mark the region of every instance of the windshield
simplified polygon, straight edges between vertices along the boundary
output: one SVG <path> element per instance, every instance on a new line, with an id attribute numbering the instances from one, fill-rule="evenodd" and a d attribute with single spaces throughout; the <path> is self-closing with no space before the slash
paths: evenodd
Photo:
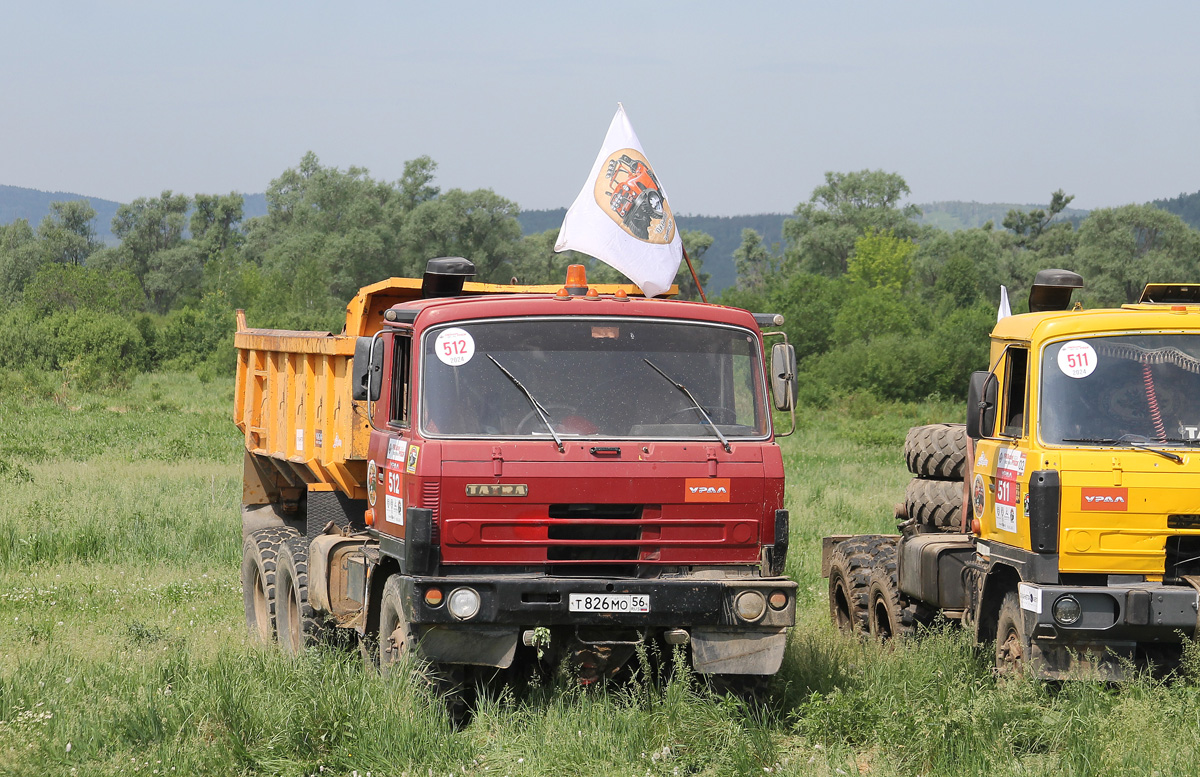
<path id="1" fill-rule="evenodd" d="M 1200 441 L 1200 335 L 1157 334 L 1099 337 L 1052 344 L 1045 349 L 1041 367 L 1042 381 L 1040 425 L 1044 443 L 1096 444 L 1161 442 L 1173 445 Z"/>
<path id="2" fill-rule="evenodd" d="M 768 431 L 758 339 L 748 330 L 730 327 L 651 320 L 558 318 L 514 321 L 466 322 L 430 330 L 423 337 L 420 422 L 424 432 L 434 436 L 580 438 L 710 439 L 766 436 Z M 699 413 L 688 393 L 703 407 Z"/>

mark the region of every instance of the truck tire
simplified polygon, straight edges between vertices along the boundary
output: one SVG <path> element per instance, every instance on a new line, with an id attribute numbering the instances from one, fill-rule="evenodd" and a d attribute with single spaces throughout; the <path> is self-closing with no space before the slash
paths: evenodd
<path id="1" fill-rule="evenodd" d="M 963 481 L 936 480 L 920 478 L 914 478 L 907 484 L 905 496 L 905 505 L 908 516 L 920 526 L 935 531 L 956 530 L 960 529 L 963 501 Z"/>
<path id="2" fill-rule="evenodd" d="M 276 630 L 280 647 L 286 654 L 295 655 L 320 641 L 322 624 L 309 604 L 307 562 L 308 540 L 300 537 L 290 537 L 280 544 L 276 575 Z"/>
<path id="3" fill-rule="evenodd" d="M 962 481 L 965 475 L 967 463 L 967 437 L 964 424 L 933 424 L 909 428 L 904 445 L 904 455 L 909 471 L 918 477 Z"/>
<path id="4" fill-rule="evenodd" d="M 1028 669 L 1031 653 L 1031 638 L 1027 631 L 1016 591 L 1009 591 L 1003 597 L 999 611 L 995 643 L 996 673 L 1000 676 L 1018 676 Z"/>
<path id="5" fill-rule="evenodd" d="M 385 583 L 381 600 L 379 627 L 379 667 L 382 674 L 387 677 L 392 670 L 406 662 L 413 670 L 422 672 L 432 691 L 444 702 L 452 723 L 456 727 L 461 727 L 468 719 L 468 707 L 466 673 L 464 665 L 438 664 L 420 660 L 416 648 L 415 634 L 404 612 L 402 591 L 399 575 L 392 575 Z"/>
<path id="6" fill-rule="evenodd" d="M 288 539 L 300 536 L 294 528 L 283 526 L 272 526 L 255 531 L 244 539 L 241 577 L 246 624 L 251 636 L 266 644 L 275 637 L 276 581 L 277 561 L 281 544 Z"/>
<path id="7" fill-rule="evenodd" d="M 881 545 L 876 547 L 870 574 L 868 601 L 868 625 L 870 636 L 881 641 L 905 639 L 914 635 L 918 624 L 918 606 L 910 603 L 902 594 L 898 585 L 897 551 L 895 544 Z"/>
<path id="8" fill-rule="evenodd" d="M 741 701 L 751 708 L 758 708 L 764 706 L 767 699 L 771 675 L 728 674 L 706 674 L 702 675 L 713 694 L 720 696 L 730 696 Z"/>
<path id="9" fill-rule="evenodd" d="M 869 633 L 867 616 L 869 584 L 874 549 L 887 538 L 868 535 L 846 539 L 834 548 L 830 561 L 829 588 L 829 602 L 831 618 L 841 633 L 862 637 Z"/>

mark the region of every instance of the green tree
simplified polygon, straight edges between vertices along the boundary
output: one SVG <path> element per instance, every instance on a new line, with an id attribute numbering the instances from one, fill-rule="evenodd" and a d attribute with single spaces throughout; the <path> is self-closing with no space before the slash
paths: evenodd
<path id="1" fill-rule="evenodd" d="M 399 191 L 399 207 L 403 213 L 409 213 L 422 203 L 436 198 L 440 192 L 439 188 L 432 185 L 437 167 L 436 163 L 427 154 L 405 162 L 403 175 L 396 185 Z"/>
<path id="2" fill-rule="evenodd" d="M 884 288 L 900 291 L 907 283 L 911 274 L 911 258 L 917 247 L 911 240 L 897 238 L 892 230 L 878 231 L 869 226 L 863 235 L 855 241 L 854 252 L 848 261 L 848 275 L 851 280 L 870 288 Z"/>
<path id="3" fill-rule="evenodd" d="M 91 254 L 101 247 L 101 243 L 97 240 L 93 222 L 97 214 L 87 200 L 53 201 L 50 206 L 52 212 L 43 219 L 38 228 L 38 235 L 44 253 L 50 261 L 63 264 L 83 265 Z"/>
<path id="4" fill-rule="evenodd" d="M 415 207 L 405 220 L 401 232 L 402 255 L 406 258 L 399 270 L 414 273 L 423 272 L 427 259 L 444 256 L 459 256 L 474 262 L 476 269 L 476 281 L 509 282 L 521 258 L 521 227 L 517 220 L 518 206 L 487 188 L 469 192 L 454 188 L 435 199 L 426 200 Z"/>
<path id="5" fill-rule="evenodd" d="M 920 216 L 920 210 L 913 204 L 902 205 L 901 201 L 911 190 L 900 175 L 879 170 L 863 170 L 849 173 L 826 172 L 825 185 L 817 186 L 808 202 L 797 205 L 792 218 L 783 221 L 783 235 L 787 244 L 786 255 L 788 263 L 809 272 L 815 272 L 834 277 L 844 274 L 856 240 L 870 228 L 880 231 L 891 231 L 896 238 L 913 240 L 921 231 L 914 219 Z"/>
<path id="6" fill-rule="evenodd" d="M 1014 209 L 1009 210 L 1003 222 L 1004 227 L 1012 231 L 1017 236 L 1019 244 L 1024 245 L 1028 242 L 1035 240 L 1044 233 L 1056 216 L 1060 214 L 1074 198 L 1074 195 L 1067 195 L 1060 189 L 1052 193 L 1050 203 L 1047 209 L 1034 209 L 1027 212 Z"/>
<path id="7" fill-rule="evenodd" d="M 165 189 L 158 198 L 139 198 L 130 203 L 119 207 L 112 223 L 112 232 L 121 241 L 116 260 L 140 279 L 144 278 L 150 267 L 155 254 L 178 247 L 184 240 L 183 236 L 187 223 L 187 215 L 191 202 L 187 195 L 176 195 Z"/>
<path id="8" fill-rule="evenodd" d="M 1198 275 L 1197 259 L 1200 255 L 1200 235 L 1176 215 L 1149 205 L 1128 205 L 1092 211 L 1080 227 L 1075 269 L 1085 277 L 1085 299 L 1093 303 L 1113 305 L 1136 301 L 1146 283 L 1191 280 Z"/>
<path id="9" fill-rule="evenodd" d="M 764 243 L 762 237 L 756 230 L 746 228 L 742 232 L 742 244 L 732 253 L 738 280 L 737 285 L 740 290 L 752 292 L 762 292 L 781 267 L 779 260 Z"/>
<path id="10" fill-rule="evenodd" d="M 19 301 L 22 291 L 44 261 L 41 249 L 27 220 L 19 219 L 7 225 L 0 225 L 0 303 L 13 304 Z"/>
<path id="11" fill-rule="evenodd" d="M 714 239 L 711 235 L 699 230 L 681 230 L 681 239 L 698 277 L 702 287 L 706 287 L 710 279 L 710 274 L 702 271 L 703 257 L 713 244 Z M 700 296 L 694 278 L 685 261 L 681 261 L 675 280 L 679 288 L 679 298 L 693 300 L 699 300 Z"/>

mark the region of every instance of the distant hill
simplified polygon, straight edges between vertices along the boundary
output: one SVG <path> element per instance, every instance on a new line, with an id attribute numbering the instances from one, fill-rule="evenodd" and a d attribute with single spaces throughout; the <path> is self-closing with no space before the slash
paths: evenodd
<path id="1" fill-rule="evenodd" d="M 956 231 L 981 227 L 988 221 L 992 221 L 996 228 L 1000 228 L 1009 210 L 1027 211 L 1039 208 L 1047 208 L 1046 204 L 986 203 L 954 201 L 942 201 L 917 205 L 924 212 L 918 223 L 947 231 Z M 1078 209 L 1066 208 L 1060 216 L 1058 220 L 1069 220 L 1077 224 L 1087 216 L 1088 211 Z"/>
<path id="2" fill-rule="evenodd" d="M 63 201 L 88 200 L 92 208 L 97 211 L 95 226 L 97 238 L 110 244 L 117 241 L 111 233 L 110 226 L 120 203 L 98 198 L 63 192 L 49 192 L 19 187 L 0 185 L 0 224 L 8 224 L 19 219 L 26 219 L 35 230 L 44 217 L 50 214 L 52 202 Z"/>
<path id="3" fill-rule="evenodd" d="M 20 187 L 0 185 L 0 225 L 8 224 L 19 219 L 26 219 L 34 229 L 51 213 L 51 203 L 61 201 L 87 200 L 97 213 L 94 223 L 97 238 L 108 244 L 115 244 L 117 240 L 111 231 L 111 223 L 121 203 L 95 197 L 63 192 L 48 192 Z M 267 214 L 265 193 L 243 195 L 244 220 Z"/>
<path id="4" fill-rule="evenodd" d="M 1190 194 L 1181 194 L 1176 198 L 1155 200 L 1150 203 L 1154 206 L 1168 211 L 1177 215 L 1193 228 L 1200 229 L 1200 191 Z"/>

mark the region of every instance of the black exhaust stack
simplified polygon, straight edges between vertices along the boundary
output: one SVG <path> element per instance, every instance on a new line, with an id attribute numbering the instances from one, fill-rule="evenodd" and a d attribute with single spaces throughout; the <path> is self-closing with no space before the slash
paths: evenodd
<path id="1" fill-rule="evenodd" d="M 422 282 L 422 298 L 454 297 L 461 294 L 465 281 L 475 275 L 476 269 L 472 262 L 460 257 L 442 257 L 429 260 Z"/>
<path id="2" fill-rule="evenodd" d="M 1069 309 L 1073 290 L 1083 287 L 1083 280 L 1080 275 L 1071 271 L 1059 269 L 1044 269 L 1036 274 L 1029 296 L 1029 312 L 1038 312 L 1064 310 Z"/>

